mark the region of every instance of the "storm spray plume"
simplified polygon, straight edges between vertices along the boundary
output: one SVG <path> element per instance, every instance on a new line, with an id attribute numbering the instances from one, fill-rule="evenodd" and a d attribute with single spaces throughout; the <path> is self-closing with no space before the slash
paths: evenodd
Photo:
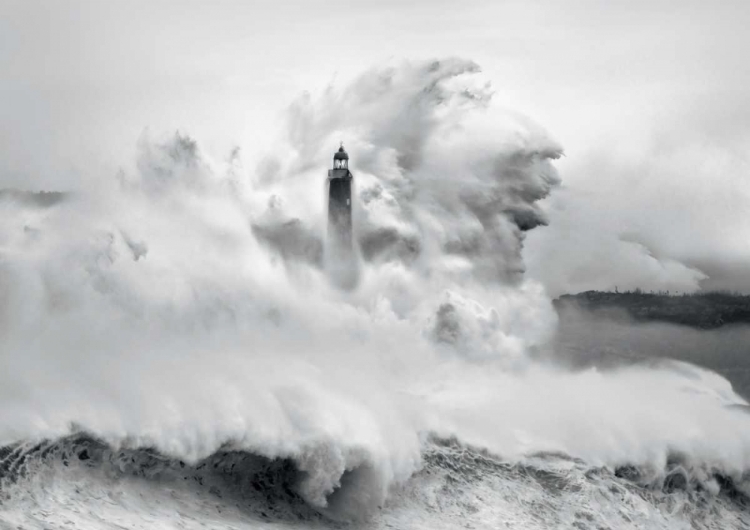
<path id="1" fill-rule="evenodd" d="M 179 133 L 163 141 L 140 138 L 136 166 L 100 188 L 45 205 L 0 199 L 0 440 L 4 487 L 22 501 L 5 503 L 0 520 L 17 521 L 25 510 L 51 511 L 21 477 L 45 472 L 55 496 L 79 507 L 81 483 L 103 485 L 111 476 L 122 477 L 123 496 L 161 514 L 162 487 L 138 498 L 138 480 L 169 487 L 175 497 L 204 484 L 235 502 L 252 504 L 249 526 L 261 527 L 278 517 L 285 521 L 365 518 L 406 527 L 408 507 L 436 503 L 425 524 L 437 528 L 436 513 L 461 514 L 467 503 L 445 500 L 439 477 L 494 484 L 484 494 L 514 513 L 524 528 L 537 527 L 528 506 L 551 506 L 549 515 L 562 525 L 576 519 L 575 491 L 606 493 L 624 468 L 642 485 L 663 483 L 677 467 L 701 492 L 741 491 L 750 468 L 750 418 L 740 409 L 747 405 L 722 377 L 690 366 L 569 371 L 535 360 L 555 333 L 556 314 L 541 285 L 523 278 L 523 233 L 547 222 L 538 204 L 560 181 L 553 164 L 562 148 L 528 118 L 498 109 L 476 63 L 451 59 L 368 70 L 347 86 L 301 97 L 290 107 L 284 140 L 245 178 L 237 173 L 234 156 L 228 163 L 213 162 L 192 138 Z M 330 278 L 327 196 L 323 172 L 343 138 L 357 181 L 351 190 L 352 240 L 358 278 L 341 289 Z M 651 501 L 622 486 L 633 521 L 652 508 Z M 530 480 L 535 472 L 562 478 L 565 487 Z M 60 512 L 96 526 L 95 516 L 60 508 Z M 184 501 L 185 511 L 208 509 L 203 501 Z M 230 510 L 233 524 L 241 527 L 243 513 Z M 538 497 L 559 486 L 559 496 Z M 478 467 L 466 470 L 469 456 Z"/>

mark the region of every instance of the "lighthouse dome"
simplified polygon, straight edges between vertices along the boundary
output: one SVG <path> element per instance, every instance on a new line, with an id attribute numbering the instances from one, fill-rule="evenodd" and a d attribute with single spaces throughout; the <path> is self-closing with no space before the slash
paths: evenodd
<path id="1" fill-rule="evenodd" d="M 348 154 L 345 150 L 342 144 L 339 149 L 334 155 L 334 160 L 348 160 L 349 158 Z"/>

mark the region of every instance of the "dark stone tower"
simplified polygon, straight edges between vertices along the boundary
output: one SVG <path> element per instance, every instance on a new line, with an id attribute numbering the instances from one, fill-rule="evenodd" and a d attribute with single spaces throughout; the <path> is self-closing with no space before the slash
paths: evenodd
<path id="1" fill-rule="evenodd" d="M 334 155 L 333 168 L 328 171 L 328 230 L 325 257 L 325 266 L 331 282 L 341 288 L 348 290 L 356 287 L 359 277 L 359 266 L 353 243 L 352 206 L 353 176 L 349 170 L 349 157 L 342 145 Z"/>
<path id="2" fill-rule="evenodd" d="M 348 165 L 349 157 L 342 144 L 338 151 L 334 154 L 333 169 L 328 170 L 328 245 L 338 252 L 352 252 L 352 182 L 353 178 Z"/>

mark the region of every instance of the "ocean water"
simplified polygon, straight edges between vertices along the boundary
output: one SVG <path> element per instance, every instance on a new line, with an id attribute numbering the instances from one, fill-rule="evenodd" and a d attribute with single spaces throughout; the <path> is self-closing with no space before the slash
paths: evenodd
<path id="1" fill-rule="evenodd" d="M 287 128 L 272 151 L 248 167 L 238 153 L 216 162 L 185 134 L 139 141 L 134 162 L 117 175 L 86 180 L 62 195 L 4 193 L 0 200 L 0 526 L 10 528 L 741 528 L 749 526 L 750 421 L 745 398 L 703 357 L 690 358 L 666 351 L 669 361 L 642 360 L 660 354 L 659 340 L 673 332 L 629 330 L 600 351 L 607 334 L 600 323 L 560 320 L 542 286 L 523 276 L 524 232 L 547 222 L 539 202 L 561 182 L 553 164 L 562 149 L 532 120 L 492 106 L 492 91 L 473 62 L 449 60 L 406 64 L 366 72 L 349 86 L 301 98 L 290 107 Z M 342 288 L 326 247 L 325 172 L 339 139 L 345 137 L 355 181 L 355 255 L 344 272 L 357 283 Z"/>
<path id="2" fill-rule="evenodd" d="M 669 472 L 656 478 L 631 467 L 609 470 L 558 454 L 539 454 L 511 463 L 484 451 L 463 446 L 456 440 L 433 440 L 424 446 L 422 468 L 404 483 L 394 487 L 386 501 L 366 517 L 341 521 L 340 513 L 312 507 L 294 490 L 300 478 L 293 460 L 269 459 L 242 451 L 219 451 L 194 465 L 162 456 L 152 449 L 116 450 L 86 436 L 79 435 L 41 444 L 13 447 L 3 458 L 3 525 L 9 528 L 476 528 L 568 528 L 587 529 L 616 528 L 746 528 L 750 523 L 747 498 L 726 476 L 698 479 L 679 460 L 669 463 Z M 347 502 L 347 477 L 343 477 L 341 491 L 331 498 L 331 510 L 337 510 L 336 503 Z"/>

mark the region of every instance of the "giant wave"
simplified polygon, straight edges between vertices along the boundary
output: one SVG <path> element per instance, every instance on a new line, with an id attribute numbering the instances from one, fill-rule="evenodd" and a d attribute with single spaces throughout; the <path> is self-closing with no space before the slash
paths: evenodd
<path id="1" fill-rule="evenodd" d="M 743 401 L 719 375 L 688 365 L 573 371 L 546 362 L 557 318 L 543 287 L 523 277 L 523 233 L 547 222 L 539 202 L 560 182 L 552 163 L 563 151 L 537 124 L 492 104 L 492 91 L 474 62 L 454 59 L 401 65 L 368 71 L 346 87 L 300 98 L 291 106 L 285 135 L 248 171 L 238 153 L 216 163 L 187 135 L 139 140 L 137 162 L 118 175 L 46 202 L 0 195 L 0 370 L 1 521 L 7 525 L 108 527 L 191 526 L 261 527 L 270 524 L 310 528 L 349 523 L 373 527 L 552 527 L 563 524 L 580 528 L 702 526 L 707 528 L 748 525 L 744 494 L 750 462 L 750 422 Z M 351 154 L 356 182 L 357 287 L 343 292 L 331 280 L 324 242 L 324 168 L 342 136 Z"/>

